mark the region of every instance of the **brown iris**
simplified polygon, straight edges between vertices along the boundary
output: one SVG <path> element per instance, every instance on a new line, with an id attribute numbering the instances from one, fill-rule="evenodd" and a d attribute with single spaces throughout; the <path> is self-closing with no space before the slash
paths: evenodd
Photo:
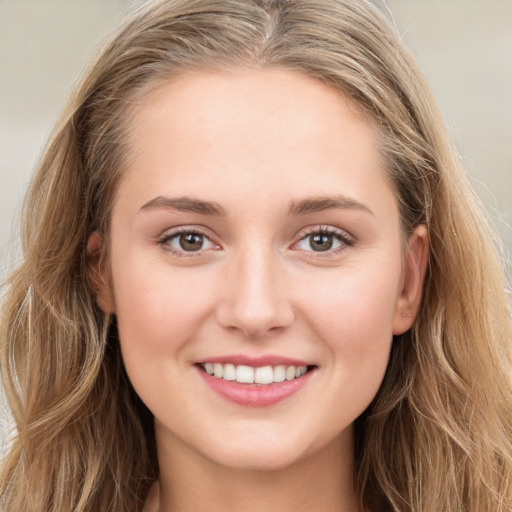
<path id="1" fill-rule="evenodd" d="M 179 244 L 182 249 L 186 251 L 198 251 L 203 247 L 204 237 L 201 233 L 185 233 L 180 235 L 179 240 Z"/>
<path id="2" fill-rule="evenodd" d="M 313 250 L 319 252 L 326 251 L 331 249 L 333 245 L 333 235 L 322 233 L 318 233 L 310 236 L 310 245 Z"/>

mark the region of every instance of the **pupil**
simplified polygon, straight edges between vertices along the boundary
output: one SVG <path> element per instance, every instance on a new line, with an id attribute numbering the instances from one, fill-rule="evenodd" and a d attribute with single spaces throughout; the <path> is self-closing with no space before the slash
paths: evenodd
<path id="1" fill-rule="evenodd" d="M 186 234 L 182 234 L 179 240 L 181 248 L 188 251 L 197 251 L 201 249 L 203 244 L 203 235 L 195 233 L 190 233 Z"/>
<path id="2" fill-rule="evenodd" d="M 326 251 L 332 248 L 333 243 L 333 239 L 332 235 L 326 234 L 317 234 L 312 236 L 310 243 L 313 250 L 318 251 Z"/>

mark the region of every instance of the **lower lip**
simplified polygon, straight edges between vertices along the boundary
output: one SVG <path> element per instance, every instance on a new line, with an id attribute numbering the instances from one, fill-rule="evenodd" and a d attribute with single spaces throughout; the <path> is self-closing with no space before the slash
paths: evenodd
<path id="1" fill-rule="evenodd" d="M 273 405 L 288 398 L 300 390 L 309 380 L 314 370 L 311 370 L 302 376 L 289 381 L 285 381 L 266 385 L 250 384 L 243 384 L 236 381 L 230 381 L 215 377 L 198 368 L 199 373 L 209 387 L 224 398 L 236 404 L 245 406 L 256 407 L 265 407 Z"/>

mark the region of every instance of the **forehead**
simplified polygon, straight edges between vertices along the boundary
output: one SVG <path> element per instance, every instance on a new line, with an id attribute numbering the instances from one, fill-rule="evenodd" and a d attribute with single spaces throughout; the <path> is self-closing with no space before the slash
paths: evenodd
<path id="1" fill-rule="evenodd" d="M 195 195 L 197 190 L 216 191 L 217 195 L 232 192 L 236 183 L 240 184 L 240 193 L 248 193 L 257 181 L 259 189 L 276 192 L 285 190 L 291 194 L 303 195 L 307 186 L 310 195 L 340 192 L 349 195 L 355 194 L 354 188 L 366 181 L 369 189 L 376 185 L 382 186 L 385 179 L 378 144 L 378 130 L 363 112 L 339 90 L 307 75 L 294 71 L 270 68 L 242 73 L 199 71 L 184 73 L 159 86 L 140 101 L 130 118 L 129 141 L 131 157 L 125 177 L 145 182 L 158 184 L 147 194 L 159 195 L 173 191 L 155 190 L 159 187 L 180 188 L 179 193 Z M 340 185 L 341 175 L 347 179 Z M 219 189 L 219 180 L 224 186 Z"/>
<path id="2" fill-rule="evenodd" d="M 370 116 L 341 90 L 320 80 L 295 70 L 271 67 L 253 70 L 231 72 L 210 70 L 199 70 L 183 72 L 159 83 L 151 88 L 142 91 L 129 117 L 136 136 L 141 134 L 136 130 L 141 120 L 150 118 L 154 121 L 170 116 L 185 129 L 187 121 L 192 121 L 194 130 L 202 127 L 211 128 L 204 123 L 217 121 L 216 129 L 220 127 L 220 121 L 228 121 L 232 125 L 238 123 L 256 128 L 264 124 L 267 128 L 277 120 L 274 114 L 278 114 L 284 123 L 294 121 L 295 125 L 286 125 L 288 129 L 312 129 L 320 127 L 326 119 L 346 119 L 348 111 L 352 122 L 356 120 L 367 128 L 373 128 L 376 136 L 379 132 Z M 273 124 L 279 131 L 279 135 L 284 135 L 288 130 L 282 131 L 280 126 Z"/>

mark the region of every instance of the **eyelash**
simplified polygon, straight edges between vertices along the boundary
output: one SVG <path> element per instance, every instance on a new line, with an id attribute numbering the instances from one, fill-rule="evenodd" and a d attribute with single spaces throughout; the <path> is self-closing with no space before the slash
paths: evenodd
<path id="1" fill-rule="evenodd" d="M 322 257 L 326 258 L 338 254 L 347 248 L 354 246 L 355 240 L 344 231 L 328 226 L 321 226 L 307 230 L 301 234 L 300 239 L 292 244 L 291 248 L 293 249 L 310 237 L 317 235 L 326 235 L 331 236 L 339 242 L 340 246 L 333 249 L 322 251 L 307 250 L 303 252 L 309 253 L 307 256 L 313 258 Z M 158 240 L 158 244 L 165 250 L 178 257 L 196 257 L 201 255 L 206 249 L 202 248 L 196 251 L 177 250 L 170 245 L 170 241 L 185 234 L 194 234 L 202 236 L 204 240 L 208 240 L 213 245 L 218 247 L 205 232 L 201 227 L 189 226 L 191 227 L 183 227 L 171 233 L 167 234 Z"/>
<path id="2" fill-rule="evenodd" d="M 321 226 L 319 227 L 311 228 L 302 233 L 300 239 L 292 245 L 292 248 L 297 246 L 300 243 L 305 241 L 309 238 L 316 235 L 327 235 L 331 236 L 339 242 L 340 246 L 333 249 L 329 249 L 325 251 L 318 251 L 310 250 L 304 252 L 308 253 L 308 257 L 315 258 L 326 258 L 338 255 L 346 249 L 354 246 L 355 242 L 354 238 L 344 231 L 330 226 Z"/>
<path id="3" fill-rule="evenodd" d="M 169 252 L 174 256 L 181 257 L 197 257 L 206 249 L 200 249 L 196 251 L 177 250 L 170 245 L 170 241 L 183 235 L 192 234 L 201 235 L 204 240 L 208 240 L 212 245 L 216 245 L 206 233 L 200 227 L 191 226 L 187 227 L 178 228 L 178 230 L 167 234 L 158 240 L 158 244 L 165 250 Z"/>

